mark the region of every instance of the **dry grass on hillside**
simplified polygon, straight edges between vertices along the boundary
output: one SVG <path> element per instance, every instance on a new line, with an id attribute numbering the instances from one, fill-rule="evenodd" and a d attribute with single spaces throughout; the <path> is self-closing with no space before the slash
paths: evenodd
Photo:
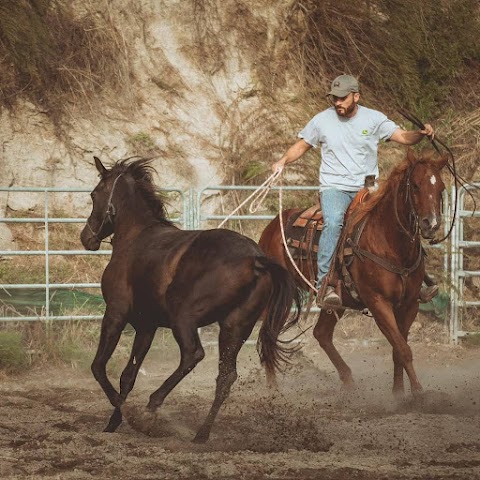
<path id="1" fill-rule="evenodd" d="M 110 9 L 107 2 L 94 3 L 90 1 L 84 5 L 85 9 L 81 14 L 76 14 L 67 2 L 56 0 L 27 0 L 19 2 L 15 0 L 4 0 L 0 5 L 0 74 L 2 78 L 2 85 L 0 89 L 0 105 L 13 106 L 18 98 L 25 97 L 47 109 L 50 116 L 54 119 L 64 111 L 65 103 L 91 106 L 92 97 L 100 91 L 122 87 L 122 97 L 128 95 L 129 75 L 129 68 L 125 42 L 120 29 L 112 21 Z"/>
<path id="2" fill-rule="evenodd" d="M 441 137 L 453 146 L 461 173 L 469 180 L 476 174 L 476 164 L 470 160 L 478 156 L 479 133 L 474 124 L 475 112 L 465 116 L 468 135 L 451 132 L 449 128 L 466 109 L 479 106 L 470 101 L 469 85 L 478 84 L 478 50 L 471 46 L 474 32 L 466 30 L 452 38 L 449 32 L 439 34 L 436 24 L 437 17 L 448 16 L 453 24 L 457 22 L 473 26 L 479 23 L 477 8 L 469 9 L 472 0 L 461 0 L 453 11 L 448 5 L 436 5 L 432 14 L 430 0 L 424 6 L 410 0 L 399 6 L 380 1 L 349 2 L 345 0 L 320 2 L 313 0 L 285 2 L 275 9 L 275 22 L 268 22 L 268 7 L 258 8 L 254 2 L 227 2 L 221 10 L 216 2 L 192 0 L 192 9 L 195 14 L 196 46 L 192 54 L 200 56 L 205 72 L 212 75 L 227 67 L 230 38 L 235 39 L 236 50 L 246 65 L 250 64 L 256 84 L 254 89 L 242 93 L 224 114 L 224 124 L 220 136 L 226 162 L 233 183 L 258 182 L 269 174 L 269 165 L 281 155 L 295 139 L 297 133 L 314 114 L 327 106 L 325 93 L 332 78 L 341 73 L 351 73 L 360 78 L 362 85 L 362 102 L 368 106 L 380 109 L 407 128 L 414 128 L 395 111 L 398 106 L 410 108 L 419 116 L 434 123 Z M 290 181 L 313 183 L 317 177 L 318 155 L 312 155 L 302 160 L 301 165 L 289 167 Z M 398 160 L 399 155 L 395 147 L 387 146 L 381 152 L 385 169 Z M 422 23 L 427 9 L 433 17 Z M 230 37 L 222 36 L 221 31 L 231 31 Z M 423 42 L 422 38 L 429 38 L 430 43 Z M 422 62 L 424 58 L 430 59 L 430 63 Z M 461 78 L 471 79 L 463 84 Z"/>

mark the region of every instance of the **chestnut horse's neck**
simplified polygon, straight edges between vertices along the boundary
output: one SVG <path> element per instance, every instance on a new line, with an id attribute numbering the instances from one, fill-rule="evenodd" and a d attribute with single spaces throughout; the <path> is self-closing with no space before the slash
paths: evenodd
<path id="1" fill-rule="evenodd" d="M 384 232 L 383 236 L 388 239 L 390 245 L 394 245 L 405 246 L 409 249 L 412 243 L 420 240 L 417 217 L 412 200 L 409 182 L 410 168 L 401 174 L 397 174 L 394 178 L 390 178 L 384 187 L 384 191 L 375 208 L 370 211 L 367 223 L 374 226 L 376 233 L 380 230 Z"/>
<path id="2" fill-rule="evenodd" d="M 413 204 L 411 193 L 411 189 L 409 175 L 410 169 L 406 174 L 402 181 L 397 184 L 392 193 L 393 197 L 393 209 L 397 226 L 405 235 L 410 241 L 414 241 L 415 239 L 419 239 L 419 233 L 418 216 Z"/>

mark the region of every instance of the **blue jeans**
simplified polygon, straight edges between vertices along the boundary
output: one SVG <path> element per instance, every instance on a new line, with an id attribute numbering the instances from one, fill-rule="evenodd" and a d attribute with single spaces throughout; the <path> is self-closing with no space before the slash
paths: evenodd
<path id="1" fill-rule="evenodd" d="M 344 220 L 345 213 L 354 197 L 356 196 L 357 192 L 342 191 L 335 188 L 330 188 L 320 191 L 320 198 L 323 216 L 324 226 L 319 239 L 318 262 L 317 289 L 321 287 L 321 283 L 328 272 L 341 232 Z"/>

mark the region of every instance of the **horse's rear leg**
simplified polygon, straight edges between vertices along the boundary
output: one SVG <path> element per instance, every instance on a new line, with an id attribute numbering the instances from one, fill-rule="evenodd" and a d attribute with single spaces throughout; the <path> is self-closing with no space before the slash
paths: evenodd
<path id="1" fill-rule="evenodd" d="M 171 376 L 167 378 L 160 388 L 151 394 L 147 407 L 147 409 L 153 412 L 162 405 L 166 397 L 181 380 L 204 358 L 205 354 L 198 335 L 195 322 L 191 322 L 186 329 L 184 325 L 171 328 L 174 336 L 180 348 L 181 359 L 178 367 Z"/>
<path id="2" fill-rule="evenodd" d="M 339 318 L 343 315 L 344 310 L 337 310 L 336 316 L 335 312 L 322 309 L 320 313 L 319 318 L 313 332 L 313 334 L 337 370 L 340 378 L 343 383 L 343 387 L 349 390 L 353 389 L 355 384 L 353 379 L 351 370 L 339 353 L 333 343 L 333 334 L 337 321 L 337 314 Z"/>
<path id="3" fill-rule="evenodd" d="M 219 373 L 216 382 L 216 387 L 215 398 L 205 421 L 198 431 L 193 441 L 197 443 L 203 443 L 208 440 L 212 426 L 220 408 L 229 395 L 231 387 L 237 378 L 237 356 L 242 346 L 252 332 L 255 322 L 250 320 L 256 316 L 251 316 L 248 323 L 241 323 L 239 318 L 240 310 L 237 310 L 230 315 L 225 323 L 220 323 L 219 346 Z"/>
<path id="4" fill-rule="evenodd" d="M 129 393 L 133 388 L 139 370 L 152 343 L 155 334 L 155 330 L 151 331 L 141 331 L 136 333 L 132 348 L 130 358 L 120 378 L 120 395 L 124 403 Z M 107 432 L 114 432 L 122 422 L 122 416 L 120 408 L 116 407 L 110 418 L 109 422 L 104 431 Z"/>

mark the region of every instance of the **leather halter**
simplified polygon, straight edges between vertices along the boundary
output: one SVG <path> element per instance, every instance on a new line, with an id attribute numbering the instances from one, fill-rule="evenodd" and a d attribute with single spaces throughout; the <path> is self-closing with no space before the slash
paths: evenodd
<path id="1" fill-rule="evenodd" d="M 124 173 L 120 173 L 115 179 L 107 202 L 107 206 L 106 211 L 99 228 L 96 232 L 92 229 L 89 223 L 89 219 L 88 218 L 86 224 L 91 232 L 94 238 L 101 242 L 103 239 L 99 238 L 98 235 L 108 220 L 113 226 L 113 221 L 116 214 L 116 209 L 112 202 L 113 194 L 117 183 L 119 179 Z"/>

